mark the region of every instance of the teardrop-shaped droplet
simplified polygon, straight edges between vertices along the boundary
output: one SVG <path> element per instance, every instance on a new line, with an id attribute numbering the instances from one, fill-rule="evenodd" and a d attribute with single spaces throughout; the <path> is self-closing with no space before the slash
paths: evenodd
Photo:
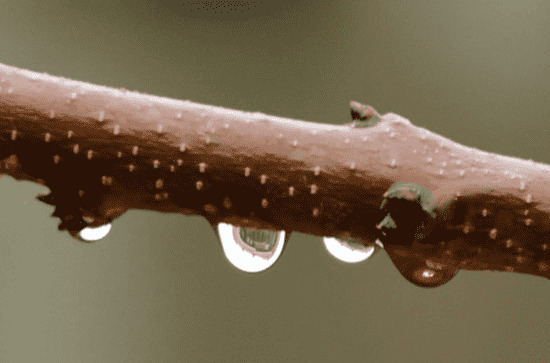
<path id="1" fill-rule="evenodd" d="M 87 227 L 78 232 L 77 237 L 80 240 L 84 242 L 91 242 L 99 240 L 103 238 L 108 234 L 111 229 L 112 225 L 110 223 L 95 227 Z"/>
<path id="2" fill-rule="evenodd" d="M 258 230 L 235 226 L 225 223 L 218 223 L 218 232 L 222 247 L 225 255 L 231 264 L 243 271 L 252 273 L 264 271 L 275 263 L 281 254 L 285 243 L 285 231 Z"/>
<path id="3" fill-rule="evenodd" d="M 414 284 L 421 287 L 429 287 L 431 288 L 440 286 L 446 283 L 456 276 L 458 271 L 457 267 L 450 265 L 445 265 L 424 260 L 415 256 L 413 250 L 409 251 L 401 249 L 402 250 L 395 250 L 392 248 L 389 250 L 386 249 L 390 258 L 403 277 Z"/>
<path id="4" fill-rule="evenodd" d="M 350 238 L 323 237 L 323 241 L 326 248 L 329 253 L 336 258 L 341 261 L 349 263 L 356 263 L 364 261 L 373 255 L 377 249 L 378 244 L 365 244 L 361 241 Z"/>

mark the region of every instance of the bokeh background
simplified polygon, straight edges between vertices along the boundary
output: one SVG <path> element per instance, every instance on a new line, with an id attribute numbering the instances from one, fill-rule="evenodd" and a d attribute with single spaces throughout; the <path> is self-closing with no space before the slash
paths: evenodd
<path id="1" fill-rule="evenodd" d="M 348 266 L 330 257 L 318 237 L 293 232 L 280 261 L 266 272 L 251 276 L 236 270 L 225 260 L 214 231 L 202 217 L 131 210 L 115 221 L 109 237 L 90 245 L 75 242 L 67 233 L 57 232 L 57 219 L 49 216 L 53 208 L 33 199 L 46 188 L 4 176 L 0 181 L 0 362 L 404 362 L 474 361 L 479 362 L 550 362 L 550 282 L 544 278 L 510 273 L 461 271 L 454 280 L 437 289 L 421 289 L 404 280 L 383 251 L 363 264 Z M 493 152 L 550 163 L 550 2 L 542 0 L 451 1 L 114 1 L 5 0 L 0 3 L 0 63 L 90 82 L 203 103 L 325 123 L 350 123 L 348 100 L 372 104 L 380 113 L 395 112 L 422 126 L 463 144 Z"/>

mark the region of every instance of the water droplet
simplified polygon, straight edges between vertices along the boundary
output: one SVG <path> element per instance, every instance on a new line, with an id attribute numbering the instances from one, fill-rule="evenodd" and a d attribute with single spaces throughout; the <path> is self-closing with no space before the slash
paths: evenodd
<path id="1" fill-rule="evenodd" d="M 91 242 L 99 240 L 103 238 L 108 234 L 112 227 L 111 223 L 96 227 L 87 227 L 83 229 L 78 233 L 77 238 L 84 242 Z"/>
<path id="2" fill-rule="evenodd" d="M 314 175 L 317 176 L 320 174 L 320 168 L 321 167 L 317 166 L 314 168 Z"/>
<path id="3" fill-rule="evenodd" d="M 377 248 L 375 244 L 368 244 L 366 245 L 361 241 L 350 238 L 323 237 L 323 241 L 326 248 L 331 255 L 341 261 L 349 263 L 356 263 L 364 261 L 373 255 Z"/>
<path id="4" fill-rule="evenodd" d="M 242 271 L 254 273 L 263 271 L 270 267 L 277 261 L 281 254 L 285 243 L 285 231 L 258 230 L 235 226 L 225 223 L 218 223 L 218 233 L 223 250 L 226 257 L 232 265 Z"/>

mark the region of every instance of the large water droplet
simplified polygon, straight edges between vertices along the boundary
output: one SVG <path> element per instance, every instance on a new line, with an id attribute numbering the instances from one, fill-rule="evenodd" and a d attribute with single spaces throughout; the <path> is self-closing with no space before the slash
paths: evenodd
<path id="1" fill-rule="evenodd" d="M 264 271 L 275 263 L 281 254 L 285 243 L 285 231 L 258 230 L 235 226 L 225 223 L 218 223 L 218 232 L 222 247 L 225 255 L 231 264 L 243 271 L 252 273 Z"/>
<path id="2" fill-rule="evenodd" d="M 78 232 L 77 237 L 80 240 L 84 242 L 91 242 L 99 240 L 103 238 L 108 234 L 112 227 L 110 223 L 96 227 L 87 227 Z"/>
<path id="3" fill-rule="evenodd" d="M 323 237 L 323 241 L 326 248 L 329 253 L 336 258 L 341 261 L 349 263 L 356 263 L 364 261 L 373 255 L 379 245 L 378 243 L 365 245 L 362 241 L 350 238 Z"/>

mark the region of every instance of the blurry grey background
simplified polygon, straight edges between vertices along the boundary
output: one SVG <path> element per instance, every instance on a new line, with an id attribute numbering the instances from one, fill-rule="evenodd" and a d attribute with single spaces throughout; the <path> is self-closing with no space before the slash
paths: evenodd
<path id="1" fill-rule="evenodd" d="M 131 210 L 115 221 L 109 237 L 92 245 L 77 243 L 67 233 L 57 232 L 58 219 L 49 216 L 53 208 L 33 199 L 47 188 L 3 176 L 0 180 L 0 362 L 163 362 L 396 361 L 550 361 L 550 282 L 544 278 L 510 273 L 461 271 L 454 280 L 437 289 L 421 289 L 403 279 L 384 252 L 359 265 L 344 265 L 327 254 L 320 238 L 293 232 L 280 261 L 266 272 L 251 276 L 236 270 L 226 261 L 213 231 L 204 218 Z M 90 82 L 203 103 L 325 123 L 350 123 L 348 100 L 372 104 L 380 113 L 395 112 L 422 126 L 460 143 L 493 152 L 550 163 L 550 1 L 522 0 L 440 2 L 434 1 L 72 1 L 14 0 L 0 2 L 0 63 Z"/>

